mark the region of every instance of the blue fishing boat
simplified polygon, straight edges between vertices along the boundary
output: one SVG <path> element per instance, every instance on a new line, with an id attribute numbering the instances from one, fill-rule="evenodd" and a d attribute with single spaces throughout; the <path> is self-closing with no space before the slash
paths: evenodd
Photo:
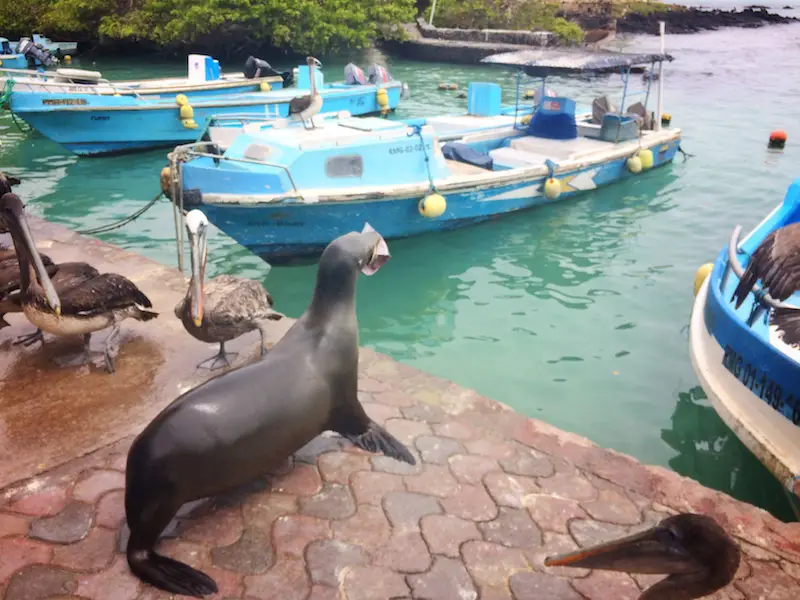
<path id="1" fill-rule="evenodd" d="M 34 129 L 76 154 L 89 156 L 173 146 L 195 140 L 203 131 L 209 116 L 246 111 L 273 117 L 289 117 L 291 104 L 313 92 L 318 92 L 326 111 L 348 111 L 354 115 L 388 112 L 395 109 L 399 103 L 403 85 L 381 69 L 382 76 L 369 81 L 325 83 L 321 70 L 305 65 L 298 67 L 297 87 L 285 87 L 294 76 L 291 72 L 263 77 L 259 67 L 244 76 L 221 82 L 218 66 L 211 64 L 200 81 L 174 85 L 164 81 L 149 86 L 142 84 L 128 88 L 107 81 L 88 92 L 85 88 L 92 86 L 83 80 L 82 88 L 58 89 L 51 86 L 41 90 L 25 88 L 31 82 L 17 82 L 9 95 L 9 109 Z M 84 75 L 60 69 L 56 72 L 73 79 Z M 63 82 L 54 81 L 55 86 L 70 87 Z M 243 89 L 256 87 L 252 92 Z"/>
<path id="2" fill-rule="evenodd" d="M 714 263 L 701 266 L 695 278 L 695 297 L 690 324 L 690 353 L 694 369 L 715 410 L 740 439 L 788 489 L 800 498 L 800 261 L 800 177 L 791 184 L 782 202 L 744 239 L 740 241 L 741 225 L 734 229 L 727 247 L 720 251 Z"/>
<path id="3" fill-rule="evenodd" d="M 604 96 L 594 99 L 591 110 L 577 115 L 575 99 L 555 95 L 544 86 L 544 78 L 553 72 L 583 73 L 616 68 L 625 82 L 624 105 L 632 65 L 660 65 L 673 57 L 665 54 L 571 53 L 548 51 L 536 56 L 498 55 L 491 62 L 519 67 L 543 81 L 538 95 L 529 103 L 527 116 L 521 110 L 528 95 L 519 93 L 521 74 L 518 78 L 517 100 L 510 112 L 501 105 L 501 88 L 498 84 L 473 82 L 468 89 L 468 114 L 425 118 L 409 122 L 347 117 L 326 120 L 314 129 L 266 127 L 263 131 L 242 131 L 222 148 L 212 142 L 183 146 L 173 151 L 166 189 L 182 208 L 198 204 L 215 225 L 254 253 L 273 263 L 317 254 L 335 237 L 371 222 L 388 239 L 452 229 L 574 195 L 637 176 L 642 172 L 671 162 L 682 138 L 680 129 L 662 126 L 660 105 L 655 115 L 645 109 L 652 81 L 648 81 L 645 100 L 620 111 Z"/>

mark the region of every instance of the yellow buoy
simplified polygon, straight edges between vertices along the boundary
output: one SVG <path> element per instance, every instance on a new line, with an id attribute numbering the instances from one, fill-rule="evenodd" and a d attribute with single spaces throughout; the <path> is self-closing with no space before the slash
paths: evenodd
<path id="1" fill-rule="evenodd" d="M 64 58 L 65 63 L 71 63 L 72 57 L 71 59 L 71 55 L 65 55 Z"/>
<path id="2" fill-rule="evenodd" d="M 662 113 L 661 120 L 662 125 L 669 125 L 671 122 L 671 114 L 667 113 Z"/>
<path id="3" fill-rule="evenodd" d="M 194 114 L 193 111 L 193 107 L 189 104 L 185 104 L 180 106 L 180 115 L 181 119 L 193 119 Z"/>
<path id="4" fill-rule="evenodd" d="M 526 115 L 521 118 L 521 124 L 526 125 L 530 124 L 531 120 L 531 115 Z"/>
<path id="5" fill-rule="evenodd" d="M 639 157 L 641 162 L 641 166 L 643 170 L 647 170 L 651 168 L 654 163 L 654 159 L 652 151 L 648 149 L 644 149 L 639 153 Z"/>
<path id="6" fill-rule="evenodd" d="M 562 192 L 561 185 L 560 181 L 556 178 L 550 177 L 545 181 L 544 188 L 544 193 L 546 198 L 550 200 L 554 200 L 558 198 Z"/>
<path id="7" fill-rule="evenodd" d="M 195 129 L 198 127 L 196 123 L 193 118 L 188 118 L 186 119 L 182 119 L 182 121 L 184 128 L 191 129 Z"/>
<path id="8" fill-rule="evenodd" d="M 704 282 L 709 275 L 713 269 L 714 265 L 713 263 L 706 263 L 699 268 L 695 274 L 693 290 L 695 296 L 697 295 Z"/>
<path id="9" fill-rule="evenodd" d="M 0 60 L 0 66 L 2 66 L 3 62 L 2 64 L 2 60 Z"/>
<path id="10" fill-rule="evenodd" d="M 626 164 L 627 167 L 630 172 L 636 174 L 640 173 L 642 170 L 642 159 L 637 155 L 631 157 L 627 159 Z"/>
<path id="11" fill-rule="evenodd" d="M 188 99 L 186 95 L 182 94 L 178 94 L 175 99 L 176 103 L 180 106 L 184 106 L 182 105 L 188 104 Z"/>
<path id="12" fill-rule="evenodd" d="M 444 197 L 436 192 L 428 195 L 420 201 L 418 208 L 421 215 L 427 218 L 435 218 L 440 216 L 446 211 L 446 201 Z"/>
<path id="13" fill-rule="evenodd" d="M 535 94 L 534 90 L 527 90 L 525 93 L 525 98 L 530 99 L 534 97 L 535 95 Z"/>
<path id="14" fill-rule="evenodd" d="M 271 85 L 267 82 L 261 82 L 260 85 L 260 90 L 263 92 L 267 92 L 271 91 Z"/>
<path id="15" fill-rule="evenodd" d="M 169 198 L 172 186 L 172 174 L 171 170 L 169 166 L 165 166 L 160 173 L 160 183 L 162 192 Z"/>

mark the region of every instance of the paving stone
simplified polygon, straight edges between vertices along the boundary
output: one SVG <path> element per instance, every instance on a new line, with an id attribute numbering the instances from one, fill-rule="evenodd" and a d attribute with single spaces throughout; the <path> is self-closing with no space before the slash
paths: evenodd
<path id="1" fill-rule="evenodd" d="M 385 473 L 366 471 L 362 471 L 353 474 L 351 478 L 351 485 L 355 499 L 358 504 L 365 504 L 380 505 L 385 494 L 394 491 L 403 491 L 405 488 L 402 476 Z"/>
<path id="2" fill-rule="evenodd" d="M 443 465 L 427 464 L 420 475 L 408 476 L 404 477 L 406 488 L 411 492 L 423 493 L 441 498 L 451 496 L 458 491 L 458 483 L 448 468 Z"/>
<path id="3" fill-rule="evenodd" d="M 273 538 L 275 551 L 278 556 L 286 554 L 296 558 L 302 558 L 307 545 L 313 541 L 330 538 L 330 526 L 328 521 L 314 517 L 302 515 L 286 515 L 278 518 L 275 522 L 273 528 Z"/>
<path id="4" fill-rule="evenodd" d="M 579 475 L 566 475 L 558 473 L 550 477 L 539 479 L 538 482 L 543 491 L 555 496 L 580 501 L 588 501 L 594 499 L 596 494 L 595 490 L 589 481 L 585 478 Z"/>
<path id="5" fill-rule="evenodd" d="M 577 519 L 570 522 L 568 526 L 570 533 L 579 545 L 584 548 L 590 546 L 626 536 L 633 532 L 643 528 L 632 528 L 584 519 Z"/>
<path id="6" fill-rule="evenodd" d="M 316 465 L 318 460 L 327 453 L 340 451 L 350 443 L 340 436 L 331 432 L 324 432 L 314 438 L 294 453 L 293 457 L 295 464 L 299 463 L 303 463 L 311 465 Z"/>
<path id="7" fill-rule="evenodd" d="M 516 453 L 516 448 L 510 443 L 495 439 L 489 438 L 481 438 L 476 440 L 466 442 L 465 446 L 469 454 L 482 456 L 492 458 L 499 460 L 512 458 Z"/>
<path id="8" fill-rule="evenodd" d="M 244 574 L 256 574 L 263 573 L 274 564 L 274 558 L 271 541 L 269 535 L 259 528 L 251 527 L 246 527 L 239 540 L 232 544 L 227 546 L 212 548 L 211 553 L 212 563 L 217 567 Z"/>
<path id="9" fill-rule="evenodd" d="M 219 591 L 219 596 L 223 598 L 240 598 L 243 591 L 243 586 L 241 574 L 212 566 L 207 566 L 202 570 L 217 583 Z"/>
<path id="10" fill-rule="evenodd" d="M 368 566 L 352 566 L 343 573 L 343 587 L 347 600 L 369 600 L 403 598 L 409 596 L 409 589 L 402 576 L 387 568 Z"/>
<path id="11" fill-rule="evenodd" d="M 260 599 L 273 598 L 283 600 L 305 600 L 311 589 L 309 578 L 302 560 L 288 556 L 284 556 L 265 574 L 248 576 L 244 577 L 245 597 L 252 597 Z"/>
<path id="12" fill-rule="evenodd" d="M 374 403 L 364 404 L 365 411 L 371 419 L 382 426 L 385 424 L 388 419 L 393 419 L 402 418 L 403 415 L 397 407 Z"/>
<path id="13" fill-rule="evenodd" d="M 23 516 L 0 513 L 0 538 L 18 535 L 26 535 L 29 528 L 29 519 Z"/>
<path id="14" fill-rule="evenodd" d="M 404 419 L 396 419 L 389 419 L 385 424 L 385 429 L 400 441 L 406 445 L 413 446 L 415 438 L 421 435 L 431 434 L 430 427 L 426 424 L 421 422 Z"/>
<path id="15" fill-rule="evenodd" d="M 624 573 L 605 571 L 593 570 L 588 577 L 580 579 L 574 579 L 571 585 L 588 600 L 638 600 L 641 592 L 631 577 Z"/>
<path id="16" fill-rule="evenodd" d="M 124 473 L 126 471 L 127 463 L 127 452 L 125 453 L 118 453 L 111 456 L 108 461 L 107 464 L 109 468 L 115 470 L 120 471 Z"/>
<path id="17" fill-rule="evenodd" d="M 73 499 L 92 504 L 101 496 L 110 491 L 124 488 L 125 484 L 125 474 L 115 470 L 98 470 L 79 480 L 73 489 L 72 493 Z"/>
<path id="18" fill-rule="evenodd" d="M 477 600 L 478 593 L 467 570 L 460 560 L 439 556 L 434 558 L 434 564 L 427 573 L 408 576 L 407 580 L 412 590 L 414 598 L 422 600 Z"/>
<path id="19" fill-rule="evenodd" d="M 779 557 L 775 554 L 765 549 L 747 542 L 740 539 L 736 539 L 741 551 L 747 556 L 759 560 L 767 561 L 778 560 Z"/>
<path id="20" fill-rule="evenodd" d="M 302 496 L 309 496 L 318 492 L 323 487 L 317 467 L 302 463 L 296 465 L 293 471 L 286 475 L 279 477 L 272 485 L 272 489 L 281 493 Z"/>
<path id="21" fill-rule="evenodd" d="M 286 514 L 293 514 L 297 512 L 297 498 L 292 495 L 276 493 L 247 498 L 242 507 L 242 514 L 245 527 L 256 527 L 269 534 L 276 519 L 280 516 Z"/>
<path id="22" fill-rule="evenodd" d="M 130 571 L 125 556 L 117 555 L 114 560 L 111 567 L 96 574 L 79 576 L 77 595 L 93 600 L 134 600 L 139 592 L 140 582 Z"/>
<path id="23" fill-rule="evenodd" d="M 405 573 L 419 573 L 427 570 L 431 564 L 431 558 L 428 548 L 419 532 L 415 531 L 399 531 L 392 536 L 387 544 L 376 552 L 374 559 L 374 564 Z"/>
<path id="24" fill-rule="evenodd" d="M 51 542 L 68 544 L 79 541 L 87 535 L 91 526 L 92 508 L 87 504 L 71 501 L 64 508 L 61 512 L 54 516 L 39 518 L 31 523 L 30 532 L 31 537 Z"/>
<path id="25" fill-rule="evenodd" d="M 383 392 L 376 392 L 372 394 L 375 402 L 380 404 L 398 407 L 409 407 L 414 405 L 415 401 L 411 396 L 395 390 L 390 390 Z"/>
<path id="26" fill-rule="evenodd" d="M 383 507 L 391 525 L 397 530 L 410 530 L 418 528 L 420 519 L 427 515 L 441 513 L 442 509 L 434 498 L 420 494 L 405 492 L 390 492 L 384 497 Z"/>
<path id="27" fill-rule="evenodd" d="M 461 485 L 457 493 L 451 497 L 441 500 L 442 505 L 446 513 L 465 519 L 476 521 L 484 521 L 493 519 L 498 515 L 498 510 L 496 505 L 483 486 Z"/>
<path id="28" fill-rule="evenodd" d="M 354 514 L 356 510 L 356 506 L 348 486 L 337 484 L 326 484 L 318 493 L 310 497 L 303 497 L 299 498 L 300 512 L 306 515 L 327 519 L 340 519 L 348 517 Z"/>
<path id="29" fill-rule="evenodd" d="M 528 477 L 516 475 L 511 475 L 501 471 L 488 473 L 484 478 L 483 481 L 490 495 L 499 506 L 505 506 L 515 508 L 523 508 L 526 504 L 526 498 L 530 495 L 539 491 L 539 487 L 533 479 Z"/>
<path id="30" fill-rule="evenodd" d="M 308 547 L 306 555 L 308 567 L 312 582 L 338 588 L 343 569 L 354 566 L 367 564 L 368 560 L 367 554 L 363 548 L 357 545 L 345 543 L 335 539 L 314 541 Z"/>
<path id="31" fill-rule="evenodd" d="M 202 542 L 222 546 L 226 546 L 232 544 L 241 537 L 244 526 L 240 507 L 235 507 L 219 509 L 207 516 L 184 522 L 181 532 L 182 537 L 191 541 Z"/>
<path id="32" fill-rule="evenodd" d="M 460 547 L 464 542 L 472 539 L 481 540 L 481 534 L 474 522 L 461 519 L 451 515 L 430 515 L 421 518 L 421 532 L 432 553 L 437 554 L 442 554 L 451 558 L 458 558 L 460 554 Z"/>
<path id="33" fill-rule="evenodd" d="M 415 442 L 422 458 L 425 462 L 443 465 L 448 464 L 449 457 L 460 453 L 464 454 L 465 450 L 461 443 L 455 440 L 443 437 L 424 435 L 418 437 Z"/>
<path id="34" fill-rule="evenodd" d="M 536 570 L 557 576 L 562 576 L 571 579 L 578 577 L 584 577 L 591 573 L 589 569 L 570 567 L 565 567 L 545 566 L 544 563 L 545 558 L 578 550 L 579 546 L 569 534 L 564 534 L 545 531 L 543 533 L 542 545 L 540 548 L 526 551 L 526 556 L 528 561 Z"/>
<path id="35" fill-rule="evenodd" d="M 736 581 L 735 586 L 749 598 L 756 600 L 797 600 L 800 589 L 796 580 L 774 563 L 752 561 L 751 566 L 752 572 L 750 577 L 743 581 Z"/>
<path id="36" fill-rule="evenodd" d="M 9 507 L 11 511 L 37 517 L 51 516 L 60 512 L 64 507 L 66 503 L 66 491 L 61 488 L 49 488 L 30 493 L 19 498 L 12 502 Z"/>
<path id="37" fill-rule="evenodd" d="M 418 403 L 413 406 L 402 409 L 402 413 L 405 418 L 424 422 L 429 424 L 436 423 L 441 423 L 447 420 L 448 416 L 440 406 L 423 403 Z"/>
<path id="38" fill-rule="evenodd" d="M 467 440 L 474 439 L 479 433 L 471 426 L 455 421 L 450 421 L 445 423 L 433 425 L 433 429 L 436 434 L 440 436 L 462 440 Z"/>
<path id="39" fill-rule="evenodd" d="M 334 539 L 353 544 L 363 547 L 368 552 L 372 552 L 389 541 L 391 528 L 382 507 L 367 505 L 360 505 L 355 515 L 345 520 L 332 521 L 332 529 Z"/>
<path id="40" fill-rule="evenodd" d="M 55 567 L 38 565 L 31 565 L 15 574 L 9 583 L 5 596 L 5 600 L 37 600 L 61 596 L 69 595 L 76 591 L 78 587 L 75 574 Z"/>
<path id="41" fill-rule="evenodd" d="M 509 580 L 511 592 L 516 600 L 540 599 L 555 600 L 583 600 L 581 596 L 571 587 L 567 579 L 553 576 L 548 574 L 528 571 L 529 572 L 519 572 L 512 575 Z"/>
<path id="42" fill-rule="evenodd" d="M 371 470 L 370 456 L 345 452 L 332 452 L 321 455 L 318 462 L 318 467 L 324 481 L 331 483 L 348 484 L 352 475 L 356 472 L 361 471 L 367 471 Z"/>
<path id="43" fill-rule="evenodd" d="M 115 549 L 115 532 L 106 529 L 95 528 L 82 541 L 69 545 L 60 545 L 55 547 L 52 565 L 61 566 L 74 571 L 93 571 L 101 569 L 111 564 Z"/>
<path id="44" fill-rule="evenodd" d="M 313 585 L 309 596 L 307 600 L 340 600 L 341 597 L 339 589 L 321 585 Z"/>
<path id="45" fill-rule="evenodd" d="M 181 562 L 185 563 L 194 568 L 202 570 L 210 564 L 210 553 L 205 544 L 187 541 L 180 539 L 164 539 L 163 536 L 159 542 L 159 553 Z"/>
<path id="46" fill-rule="evenodd" d="M 510 457 L 501 459 L 499 462 L 502 469 L 507 473 L 532 477 L 548 477 L 554 474 L 555 470 L 552 462 L 544 455 L 520 445 L 516 452 Z"/>
<path id="47" fill-rule="evenodd" d="M 468 541 L 462 547 L 462 554 L 466 567 L 480 588 L 507 588 L 508 578 L 514 573 L 530 569 L 521 550 L 508 548 L 501 545 L 482 541 Z"/>
<path id="48" fill-rule="evenodd" d="M 24 538 L 5 538 L 0 540 L 0 581 L 0 585 L 10 577 L 15 572 L 27 565 L 38 563 L 46 563 L 50 561 L 51 555 L 51 548 L 42 543 Z"/>
<path id="49" fill-rule="evenodd" d="M 597 499 L 589 502 L 583 502 L 582 506 L 591 517 L 598 520 L 621 525 L 634 525 L 642 522 L 642 516 L 637 506 L 629 499 L 625 496 L 615 491 L 604 490 L 600 490 Z"/>
<path id="50" fill-rule="evenodd" d="M 479 456 L 465 455 L 454 455 L 448 459 L 451 470 L 459 482 L 469 484 L 476 485 L 481 483 L 485 475 L 493 471 L 500 471 L 499 465 L 496 459 Z"/>
<path id="51" fill-rule="evenodd" d="M 534 524 L 525 510 L 504 507 L 500 507 L 498 516 L 493 521 L 479 523 L 478 527 L 481 531 L 485 540 L 506 546 L 523 549 L 535 549 L 541 547 L 542 541 L 542 535 L 538 527 Z"/>
<path id="52" fill-rule="evenodd" d="M 796 564 L 785 561 L 781 561 L 780 564 L 781 568 L 791 577 L 792 577 L 800 583 L 800 564 Z"/>
<path id="53" fill-rule="evenodd" d="M 531 517 L 541 529 L 562 533 L 568 533 L 567 525 L 568 521 L 575 518 L 585 518 L 586 514 L 577 501 L 543 494 L 530 494 L 525 499 L 525 505 Z"/>
<path id="54" fill-rule="evenodd" d="M 371 393 L 387 391 L 391 389 L 389 385 L 369 377 L 361 376 L 358 379 L 358 391 Z"/>
<path id="55" fill-rule="evenodd" d="M 124 490 L 117 490 L 109 493 L 102 497 L 97 507 L 96 514 L 96 524 L 102 526 L 114 529 L 118 528 L 125 519 L 124 498 Z"/>
<path id="56" fill-rule="evenodd" d="M 412 447 L 408 447 L 409 452 L 416 458 L 416 464 L 414 465 L 385 456 L 372 456 L 371 461 L 373 469 L 377 472 L 381 472 L 398 475 L 407 475 L 420 473 L 422 469 L 421 459 Z"/>

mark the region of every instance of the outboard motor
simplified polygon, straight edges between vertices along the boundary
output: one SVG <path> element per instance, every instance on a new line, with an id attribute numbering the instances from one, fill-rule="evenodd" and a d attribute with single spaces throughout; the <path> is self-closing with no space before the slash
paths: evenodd
<path id="1" fill-rule="evenodd" d="M 33 42 L 28 38 L 22 38 L 19 43 L 16 50 L 18 54 L 22 54 L 28 61 L 31 68 L 35 68 L 37 60 L 43 67 L 48 67 L 58 63 L 58 59 L 52 55 L 52 53 L 41 45 Z"/>
<path id="2" fill-rule="evenodd" d="M 273 75 L 280 76 L 283 80 L 283 86 L 288 87 L 293 81 L 294 77 L 292 71 L 287 71 L 279 72 L 272 67 L 267 61 L 251 56 L 246 60 L 243 72 L 245 78 L 250 79 Z"/>
<path id="3" fill-rule="evenodd" d="M 353 63 L 348 63 L 344 69 L 345 83 L 349 85 L 364 85 L 367 81 L 363 70 Z"/>
<path id="4" fill-rule="evenodd" d="M 388 71 L 383 67 L 377 64 L 372 64 L 368 69 L 368 79 L 371 84 L 386 83 L 393 80 Z"/>

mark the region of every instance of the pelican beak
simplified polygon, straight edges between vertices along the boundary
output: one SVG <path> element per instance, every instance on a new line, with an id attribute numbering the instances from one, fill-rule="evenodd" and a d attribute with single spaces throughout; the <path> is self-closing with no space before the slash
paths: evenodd
<path id="1" fill-rule="evenodd" d="M 13 221 L 9 220 L 8 225 L 14 227 L 21 238 L 28 256 L 28 260 L 32 263 L 37 277 L 44 292 L 49 305 L 54 311 L 57 317 L 61 315 L 61 303 L 36 247 L 34 240 L 25 216 L 22 210 L 13 210 L 14 217 Z"/>
<path id="2" fill-rule="evenodd" d="M 203 308 L 204 294 L 203 289 L 205 266 L 207 255 L 207 231 L 205 226 L 201 226 L 197 232 L 189 231 L 191 254 L 192 280 L 191 283 L 191 316 L 195 326 L 200 327 L 203 320 Z"/>
<path id="3" fill-rule="evenodd" d="M 374 274 L 388 261 L 391 256 L 386 241 L 369 223 L 366 222 L 361 234 L 366 237 L 371 246 L 371 252 L 369 261 L 363 266 L 361 270 L 365 275 L 370 276 Z"/>
<path id="4" fill-rule="evenodd" d="M 658 526 L 648 530 L 619 539 L 572 552 L 545 558 L 545 566 L 558 566 L 597 569 L 643 574 L 666 574 L 694 572 L 701 568 L 669 532 Z"/>

